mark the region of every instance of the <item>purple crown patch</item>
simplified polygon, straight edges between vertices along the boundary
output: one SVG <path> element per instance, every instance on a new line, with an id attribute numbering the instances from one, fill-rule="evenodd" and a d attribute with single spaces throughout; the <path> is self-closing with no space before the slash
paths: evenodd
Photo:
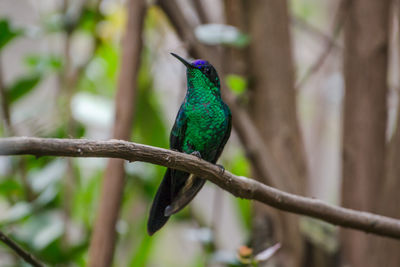
<path id="1" fill-rule="evenodd" d="M 194 61 L 193 62 L 192 64 L 197 67 L 200 68 L 200 67 L 209 65 L 209 62 L 205 60 L 198 59 Z"/>

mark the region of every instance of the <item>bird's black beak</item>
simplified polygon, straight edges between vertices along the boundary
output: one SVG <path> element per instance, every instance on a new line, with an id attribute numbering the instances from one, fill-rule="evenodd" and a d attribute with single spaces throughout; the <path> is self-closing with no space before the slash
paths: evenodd
<path id="1" fill-rule="evenodd" d="M 180 61 L 188 68 L 193 68 L 194 66 L 190 63 L 178 55 L 174 53 L 170 53 L 171 55 L 175 57 Z"/>

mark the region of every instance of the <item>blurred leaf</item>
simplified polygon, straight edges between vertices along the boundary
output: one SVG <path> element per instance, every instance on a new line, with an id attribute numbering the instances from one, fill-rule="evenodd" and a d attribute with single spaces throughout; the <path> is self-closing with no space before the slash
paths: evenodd
<path id="1" fill-rule="evenodd" d="M 28 181 L 32 184 L 32 189 L 36 192 L 40 192 L 44 190 L 49 186 L 53 184 L 57 181 L 61 179 L 64 174 L 66 170 L 66 163 L 63 159 L 58 159 L 53 161 L 48 164 L 43 168 L 31 171 L 28 175 Z"/>
<path id="2" fill-rule="evenodd" d="M 47 186 L 43 192 L 38 196 L 33 203 L 35 205 L 40 206 L 44 206 L 55 200 L 59 191 L 54 185 L 51 186 Z"/>
<path id="3" fill-rule="evenodd" d="M 22 32 L 21 30 L 13 29 L 9 23 L 7 19 L 0 19 L 0 50 L 8 43 L 13 39 L 18 36 L 22 34 Z"/>
<path id="4" fill-rule="evenodd" d="M 250 164 L 245 155 L 243 149 L 236 149 L 236 151 L 230 153 L 231 156 L 229 160 L 224 161 L 225 168 L 229 170 L 237 175 L 242 176 L 249 177 L 250 173 Z M 238 211 L 242 219 L 241 221 L 246 229 L 251 229 L 251 202 L 245 199 L 235 198 L 235 201 L 237 204 Z"/>
<path id="5" fill-rule="evenodd" d="M 230 74 L 225 77 L 226 83 L 231 90 L 235 95 L 240 95 L 244 93 L 248 85 L 246 79 L 239 75 L 231 74 Z"/>
<path id="6" fill-rule="evenodd" d="M 48 164 L 57 159 L 56 157 L 38 157 L 40 158 L 33 156 L 27 156 L 25 157 L 24 158 L 24 162 L 28 171 L 33 170 L 37 170 L 43 168 Z"/>
<path id="7" fill-rule="evenodd" d="M 118 2 L 110 2 L 109 7 L 108 5 L 107 13 L 103 20 L 97 25 L 97 31 L 99 36 L 103 41 L 107 42 L 111 42 L 118 39 L 121 35 L 123 31 L 126 24 L 127 17 L 126 10 L 122 4 Z"/>
<path id="8" fill-rule="evenodd" d="M 0 225 L 13 223 L 24 220 L 34 214 L 37 215 L 34 213 L 50 203 L 55 200 L 59 191 L 53 186 L 48 186 L 32 203 L 24 202 L 18 202 L 9 209 L 7 211 L 5 216 L 1 219 Z"/>
<path id="9" fill-rule="evenodd" d="M 112 125 L 114 118 L 113 102 L 103 97 L 97 95 L 86 93 L 79 93 L 74 95 L 71 102 L 72 115 L 76 120 L 85 124 L 86 126 L 90 126 L 98 128 L 109 129 Z"/>
<path id="10" fill-rule="evenodd" d="M 225 168 L 230 170 L 233 174 L 234 173 L 239 176 L 244 176 L 249 177 L 251 174 L 251 166 L 245 155 L 243 150 L 242 149 L 238 149 L 232 153 L 231 154 L 232 156 L 229 161 L 224 162 Z"/>
<path id="11" fill-rule="evenodd" d="M 246 47 L 249 43 L 249 37 L 241 32 L 235 27 L 230 25 L 218 24 L 204 24 L 196 27 L 195 32 L 196 38 L 201 42 L 210 45 L 216 45 L 221 44 L 228 45 L 236 47 Z"/>
<path id="12" fill-rule="evenodd" d="M 80 222 L 85 224 L 88 229 L 91 229 L 94 218 L 98 200 L 101 182 L 103 175 L 103 171 L 99 171 L 92 176 L 84 182 L 77 186 L 72 205 L 72 217 Z"/>
<path id="13" fill-rule="evenodd" d="M 50 54 L 33 54 L 35 55 L 30 55 L 25 58 L 25 62 L 29 68 L 30 67 L 36 73 L 44 74 L 47 72 L 60 70 L 62 66 L 62 60 L 58 55 Z"/>
<path id="14" fill-rule="evenodd" d="M 95 9 L 90 7 L 84 7 L 81 13 L 80 19 L 78 23 L 78 27 L 81 29 L 86 31 L 92 34 L 95 33 L 96 27 L 98 22 L 104 19 L 104 16 Z"/>
<path id="15" fill-rule="evenodd" d="M 81 91 L 85 91 L 99 95 L 106 96 L 112 99 L 114 96 L 117 80 L 116 80 L 119 63 L 119 47 L 113 45 L 109 43 L 101 43 L 101 44 L 96 51 L 95 55 L 86 68 L 83 76 L 79 83 L 79 87 Z"/>
<path id="16" fill-rule="evenodd" d="M 17 221 L 24 218 L 32 213 L 33 209 L 32 205 L 30 203 L 24 202 L 18 202 L 6 212 L 6 216 L 2 219 L 1 224 L 6 224 Z"/>
<path id="17" fill-rule="evenodd" d="M 13 195 L 22 196 L 24 191 L 24 190 L 19 182 L 12 178 L 8 179 L 4 179 L 0 181 L 0 194 L 7 195 Z"/>
<path id="18" fill-rule="evenodd" d="M 37 230 L 35 236 L 33 239 L 33 245 L 36 249 L 40 250 L 44 248 L 54 241 L 62 235 L 64 231 L 64 224 L 62 218 L 59 216 L 55 216 L 52 214 L 45 214 L 48 216 L 44 218 L 41 228 L 38 232 Z"/>
<path id="19" fill-rule="evenodd" d="M 235 198 L 236 204 L 237 202 L 237 207 L 243 223 L 246 228 L 247 229 L 251 229 L 252 219 L 252 215 L 251 202 L 248 200 L 247 199 Z"/>
<path id="20" fill-rule="evenodd" d="M 148 260 L 150 255 L 151 250 L 152 246 L 153 248 L 154 238 L 152 238 L 146 234 L 144 234 L 140 243 L 139 247 L 136 248 L 129 262 L 129 266 L 131 267 L 140 266 L 147 266 L 147 264 L 146 264 Z"/>
<path id="21" fill-rule="evenodd" d="M 41 78 L 42 77 L 38 74 L 31 74 L 33 75 L 29 75 L 22 77 L 21 77 L 17 80 L 8 88 L 7 89 L 8 91 L 9 103 L 12 103 L 16 101 L 27 94 L 40 82 Z"/>
<path id="22" fill-rule="evenodd" d="M 35 216 L 30 217 L 29 220 L 25 220 L 22 224 L 16 226 L 15 236 L 18 243 L 23 243 L 28 246 L 30 251 L 35 252 L 36 255 L 43 260 L 55 263 L 61 263 L 66 260 L 64 250 L 60 245 L 62 244 L 59 241 L 64 231 L 64 227 L 63 214 L 59 211 L 55 209 L 47 210 L 41 212 L 35 212 Z"/>

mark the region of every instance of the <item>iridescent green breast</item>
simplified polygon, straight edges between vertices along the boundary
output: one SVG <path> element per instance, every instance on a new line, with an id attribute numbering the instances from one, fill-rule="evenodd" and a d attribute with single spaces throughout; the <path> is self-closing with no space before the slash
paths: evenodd
<path id="1" fill-rule="evenodd" d="M 191 153 L 194 151 L 199 151 L 204 159 L 209 161 L 213 160 L 227 130 L 227 119 L 224 109 L 224 105 L 221 98 L 209 92 L 212 91 L 205 92 L 202 90 L 193 91 L 190 97 L 185 98 L 184 108 L 187 119 L 187 126 L 185 134 L 185 138 L 183 144 L 183 151 L 187 153 Z"/>

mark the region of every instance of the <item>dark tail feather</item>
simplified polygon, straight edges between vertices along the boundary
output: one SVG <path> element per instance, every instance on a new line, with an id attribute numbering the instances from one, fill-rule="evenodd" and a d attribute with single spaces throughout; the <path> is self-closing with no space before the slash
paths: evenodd
<path id="1" fill-rule="evenodd" d="M 164 213 L 166 216 L 170 216 L 178 212 L 186 206 L 197 194 L 203 186 L 206 180 L 197 177 L 191 174 L 188 179 L 187 179 L 185 184 L 179 191 L 177 195 L 173 198 L 171 203 L 167 206 Z"/>
<path id="2" fill-rule="evenodd" d="M 153 235 L 157 231 L 168 221 L 169 217 L 164 215 L 165 208 L 171 203 L 171 199 L 172 195 L 171 190 L 172 182 L 171 169 L 167 169 L 163 179 L 159 187 L 155 197 L 153 201 L 147 225 L 147 230 L 149 235 Z"/>
<path id="3" fill-rule="evenodd" d="M 153 235 L 157 231 L 168 221 L 169 217 L 182 209 L 193 199 L 204 184 L 205 180 L 181 171 L 167 169 L 167 170 L 157 192 L 152 204 L 148 221 L 147 228 L 149 235 Z"/>

